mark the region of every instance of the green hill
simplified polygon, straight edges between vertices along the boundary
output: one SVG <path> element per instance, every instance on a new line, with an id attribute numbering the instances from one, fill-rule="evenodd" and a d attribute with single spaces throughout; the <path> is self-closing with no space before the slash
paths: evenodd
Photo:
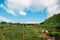
<path id="1" fill-rule="evenodd" d="M 51 17 L 50 17 L 40 24 L 42 27 L 50 31 L 59 31 L 60 33 L 59 29 L 60 31 L 60 13 L 58 14 L 56 14 Z"/>
<path id="2" fill-rule="evenodd" d="M 47 21 L 43 22 L 46 24 L 60 24 L 60 14 L 56 14 L 51 17 L 45 20 Z"/>

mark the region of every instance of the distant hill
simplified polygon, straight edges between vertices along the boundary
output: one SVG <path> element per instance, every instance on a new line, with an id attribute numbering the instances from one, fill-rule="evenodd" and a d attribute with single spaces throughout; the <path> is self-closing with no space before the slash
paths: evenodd
<path id="1" fill-rule="evenodd" d="M 58 14 L 56 14 L 51 17 L 47 19 L 46 18 L 46 22 L 45 20 L 42 24 L 60 24 L 60 13 Z"/>

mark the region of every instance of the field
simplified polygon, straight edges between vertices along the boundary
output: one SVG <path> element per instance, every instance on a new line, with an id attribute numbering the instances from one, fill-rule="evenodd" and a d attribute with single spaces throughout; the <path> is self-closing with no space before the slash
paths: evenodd
<path id="1" fill-rule="evenodd" d="M 39 25 L 33 26 L 27 26 L 29 25 L 25 26 L 21 26 L 8 24 L 0 24 L 0 40 L 44 40 L 41 34 L 41 30 L 47 30 L 51 32 L 55 32 L 55 29 L 51 30 L 51 28 L 48 29 L 47 27 L 43 28 L 45 27 L 40 27 Z"/>

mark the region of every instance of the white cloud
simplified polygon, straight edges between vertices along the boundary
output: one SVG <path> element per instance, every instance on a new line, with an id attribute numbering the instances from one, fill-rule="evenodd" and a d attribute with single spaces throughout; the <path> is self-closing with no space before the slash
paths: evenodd
<path id="1" fill-rule="evenodd" d="M 48 16 L 51 16 L 55 14 L 60 13 L 60 1 L 59 0 L 5 0 L 4 3 L 5 4 L 5 10 L 11 14 L 16 16 L 17 15 L 16 12 L 19 13 L 20 15 L 23 15 L 23 14 L 26 15 L 27 13 L 21 10 L 23 10 L 27 8 L 27 9 L 30 9 L 30 10 L 35 12 L 35 11 L 43 11 L 45 7 L 47 8 Z M 2 6 L 2 5 L 1 6 Z M 22 12 L 21 12 L 22 11 Z M 23 12 L 23 13 L 22 12 Z"/>
<path id="2" fill-rule="evenodd" d="M 58 8 L 58 5 L 54 5 L 56 6 L 48 7 L 47 12 L 48 10 L 48 17 L 53 16 L 55 14 L 56 14 L 60 13 L 60 10 L 56 9 Z"/>
<path id="3" fill-rule="evenodd" d="M 8 13 L 13 15 L 16 16 L 18 15 L 13 11 L 6 8 L 5 9 Z"/>
<path id="4" fill-rule="evenodd" d="M 31 5 L 31 1 L 33 0 L 5 0 L 4 5 L 5 3 L 5 10 L 13 15 L 18 15 L 15 13 L 18 13 L 22 15 L 26 15 L 27 13 L 21 10 L 25 10 L 24 9 L 29 7 Z"/>
<path id="5" fill-rule="evenodd" d="M 15 12 L 7 8 L 2 4 L 0 4 L 0 7 L 7 11 L 9 14 L 13 14 L 11 15 L 18 16 L 14 13 Z"/>
<path id="6" fill-rule="evenodd" d="M 31 22 L 25 22 L 25 24 L 37 24 L 41 22 L 35 22 L 29 21 Z"/>
<path id="7" fill-rule="evenodd" d="M 0 21 L 10 22 L 11 21 L 6 18 L 1 16 L 0 16 Z"/>
<path id="8" fill-rule="evenodd" d="M 19 14 L 24 16 L 27 15 L 26 12 L 22 11 L 20 11 Z"/>
<path id="9" fill-rule="evenodd" d="M 43 6 L 41 3 L 41 0 L 32 0 L 32 1 L 31 5 L 29 9 L 33 11 L 34 12 L 35 11 L 39 11 L 45 8 Z"/>
<path id="10" fill-rule="evenodd" d="M 32 11 L 43 11 L 46 6 L 48 14 L 49 17 L 55 14 L 56 14 L 60 13 L 60 1 L 58 0 L 33 0 L 30 8 Z"/>
<path id="11" fill-rule="evenodd" d="M 41 0 L 41 4 L 45 6 L 52 6 L 56 4 L 57 0 Z"/>
<path id="12" fill-rule="evenodd" d="M 53 16 L 55 14 L 56 14 L 60 13 L 60 8 L 58 7 L 60 7 L 58 2 L 60 1 L 58 0 L 42 0 L 42 6 L 43 4 L 46 8 L 47 6 L 48 17 Z"/>

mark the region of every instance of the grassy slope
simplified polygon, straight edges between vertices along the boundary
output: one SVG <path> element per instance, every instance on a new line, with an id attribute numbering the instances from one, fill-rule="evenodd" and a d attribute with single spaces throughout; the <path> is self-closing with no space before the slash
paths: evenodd
<path id="1" fill-rule="evenodd" d="M 55 15 L 49 18 L 43 23 L 48 24 L 54 25 L 57 24 L 57 25 L 60 24 L 60 14 L 55 14 Z"/>

